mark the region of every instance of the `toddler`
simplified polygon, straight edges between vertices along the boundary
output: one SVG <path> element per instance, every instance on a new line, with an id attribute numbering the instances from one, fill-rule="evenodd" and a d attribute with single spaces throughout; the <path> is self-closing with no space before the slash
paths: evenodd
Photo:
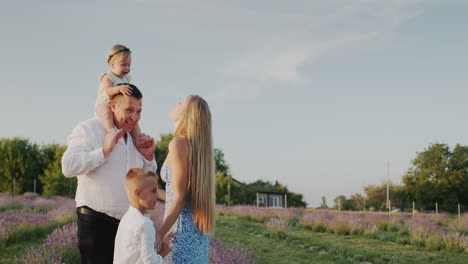
<path id="1" fill-rule="evenodd" d="M 171 233 L 164 239 L 162 247 L 158 255 L 155 249 L 155 244 L 156 232 L 152 221 L 149 217 L 145 215 L 146 210 L 150 210 L 154 209 L 157 199 L 158 183 L 156 173 L 139 168 L 131 168 L 127 174 L 126 179 L 126 191 L 131 204 L 128 210 L 120 221 L 115 240 L 114 257 L 113 264 L 122 263 L 163 263 L 163 257 L 167 255 L 170 251 L 169 245 L 175 233 Z"/>
<path id="2" fill-rule="evenodd" d="M 108 52 L 107 59 L 109 71 L 100 75 L 99 80 L 98 96 L 96 100 L 95 109 L 96 115 L 104 122 L 104 126 L 108 133 L 113 130 L 114 126 L 113 116 L 110 107 L 110 101 L 113 96 L 120 93 L 127 96 L 131 93 L 132 89 L 129 85 L 131 82 L 131 78 L 129 74 L 131 65 L 131 51 L 123 45 L 117 44 L 112 47 Z M 137 139 L 140 135 L 140 129 L 138 123 L 131 133 L 134 139 Z"/>

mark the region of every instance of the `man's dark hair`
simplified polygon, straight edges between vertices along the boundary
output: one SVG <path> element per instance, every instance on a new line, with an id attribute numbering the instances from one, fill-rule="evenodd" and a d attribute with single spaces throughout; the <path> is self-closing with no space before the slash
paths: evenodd
<path id="1" fill-rule="evenodd" d="M 128 83 L 120 83 L 115 86 L 124 85 L 129 85 L 132 89 L 132 91 L 130 95 L 131 96 L 137 99 L 141 99 L 143 96 L 141 92 L 135 85 Z M 121 93 L 118 93 L 112 97 L 112 99 L 116 97 L 117 95 L 121 95 Z"/>

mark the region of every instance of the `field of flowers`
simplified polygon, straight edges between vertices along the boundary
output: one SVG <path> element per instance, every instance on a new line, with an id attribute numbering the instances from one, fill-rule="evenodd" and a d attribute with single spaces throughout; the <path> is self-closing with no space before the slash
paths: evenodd
<path id="1" fill-rule="evenodd" d="M 434 260 L 434 263 L 466 263 L 458 260 L 468 258 L 468 212 L 458 217 L 444 213 L 415 215 L 400 213 L 395 214 L 359 212 L 344 212 L 290 208 L 269 209 L 250 206 L 235 206 L 229 207 L 218 205 L 217 237 L 211 240 L 210 263 L 289 263 L 291 256 L 281 255 L 282 251 L 297 255 L 295 263 L 309 263 L 307 259 L 315 259 L 319 263 L 404 263 L 415 254 L 428 255 L 427 259 Z M 46 199 L 31 193 L 17 196 L 0 193 L 0 263 L 80 263 L 77 246 L 75 202 L 71 199 L 60 197 Z M 161 224 L 165 206 L 159 202 L 150 215 L 156 228 Z M 355 244 L 350 240 L 363 238 L 361 247 L 357 252 L 347 247 Z M 384 252 L 387 245 L 398 245 L 400 252 Z M 399 258 L 394 255 L 402 254 L 401 250 L 409 250 L 406 258 Z M 331 260 L 321 262 L 317 260 L 329 253 Z M 376 248 L 374 252 L 364 249 L 362 245 Z M 12 250 L 11 257 L 4 257 Z M 28 245 L 29 241 L 37 241 L 32 245 Z M 451 257 L 457 261 L 446 261 Z"/>
<path id="2" fill-rule="evenodd" d="M 27 193 L 23 195 L 13 196 L 6 194 L 0 194 L 0 252 L 8 250 L 8 248 L 18 243 L 36 238 L 46 237 L 41 245 L 24 248 L 21 253 L 17 255 L 11 260 L 0 259 L 5 263 L 36 263 L 41 264 L 80 263 L 79 253 L 78 249 L 76 216 L 75 209 L 75 201 L 64 197 L 56 197 L 52 199 L 46 199 L 38 196 L 32 193 Z M 211 243 L 210 258 L 210 263 L 216 264 L 223 263 L 255 263 L 252 253 L 245 248 L 233 247 L 225 247 L 221 241 L 212 239 Z M 153 220 L 156 228 L 161 224 L 164 213 L 164 204 L 158 203 L 155 210 L 150 212 L 150 216 Z"/>
<path id="3" fill-rule="evenodd" d="M 317 232 L 325 232 L 338 235 L 359 235 L 382 240 L 386 239 L 404 245 L 408 244 L 418 247 L 424 247 L 429 249 L 468 253 L 468 212 L 458 217 L 452 217 L 445 213 L 433 214 L 420 214 L 414 215 L 402 213 L 395 213 L 391 214 L 383 213 L 349 212 L 341 212 L 325 210 L 303 210 L 295 208 L 282 208 L 274 209 L 249 206 L 235 206 L 231 207 L 217 206 L 220 215 L 234 216 L 265 224 L 271 236 L 282 239 L 286 237 L 291 228 L 298 227 Z"/>

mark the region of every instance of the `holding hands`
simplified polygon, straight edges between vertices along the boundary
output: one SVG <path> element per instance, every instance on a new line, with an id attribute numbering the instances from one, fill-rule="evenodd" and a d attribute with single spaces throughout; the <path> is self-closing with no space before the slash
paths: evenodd
<path id="1" fill-rule="evenodd" d="M 175 234 L 174 232 L 170 232 L 164 237 L 165 238 L 161 240 L 161 234 L 157 233 L 156 239 L 156 243 L 155 248 L 158 253 L 162 256 L 165 257 L 171 250 L 169 246 L 172 242 Z"/>

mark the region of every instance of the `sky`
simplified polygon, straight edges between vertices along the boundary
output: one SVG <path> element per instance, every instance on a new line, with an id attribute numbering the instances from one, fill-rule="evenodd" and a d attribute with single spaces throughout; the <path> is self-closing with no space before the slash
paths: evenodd
<path id="1" fill-rule="evenodd" d="M 173 106 L 190 94 L 199 94 L 209 103 L 213 118 L 214 147 L 222 149 L 235 179 L 248 183 L 259 179 L 283 183 L 292 191 L 303 194 L 310 207 L 320 206 L 322 195 L 331 207 L 336 196 L 362 193 L 364 185 L 380 185 L 388 178 L 397 185 L 417 154 L 433 143 L 444 143 L 453 148 L 457 144 L 468 145 L 467 99 L 468 95 L 468 1 L 414 0 L 316 0 L 294 1 L 265 0 L 249 1 L 120 1 L 71 1 L 67 0 L 11 1 L 0 0 L 1 57 L 0 74 L 3 84 L 0 88 L 0 138 L 24 137 L 38 144 L 66 144 L 66 138 L 76 124 L 93 116 L 99 74 L 107 71 L 106 52 L 114 44 L 124 44 L 132 50 L 132 80 L 144 94 L 141 129 L 158 140 L 161 133 L 173 132 L 174 128 L 167 116 Z"/>

